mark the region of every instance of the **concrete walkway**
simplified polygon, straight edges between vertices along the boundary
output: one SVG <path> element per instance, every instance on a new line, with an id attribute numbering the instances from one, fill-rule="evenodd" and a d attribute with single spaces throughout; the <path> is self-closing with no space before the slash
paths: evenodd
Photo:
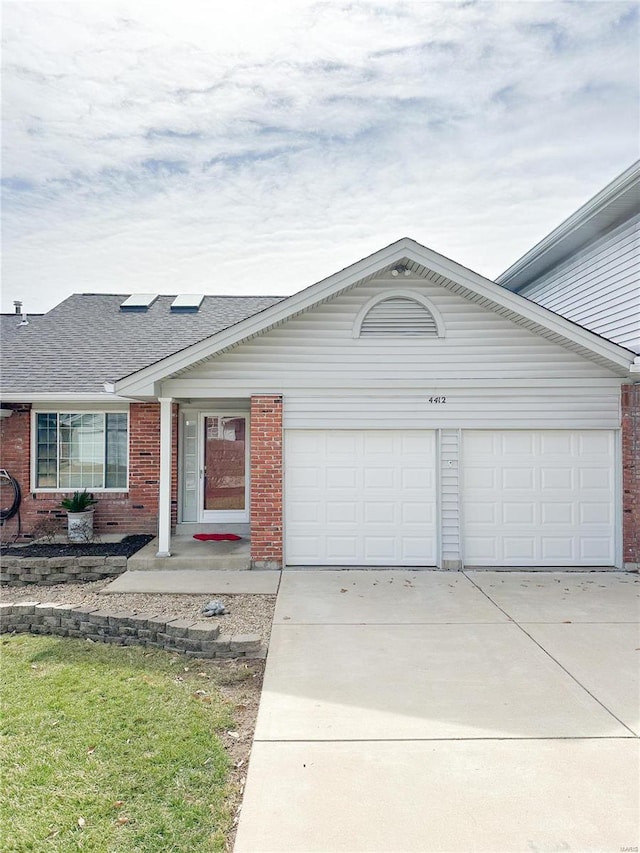
<path id="1" fill-rule="evenodd" d="M 249 570 L 251 562 L 250 541 L 248 536 L 236 541 L 204 541 L 195 540 L 192 535 L 174 535 L 170 538 L 171 557 L 158 557 L 158 538 L 154 539 L 128 559 L 127 567 L 129 571 L 178 571 L 187 570 L 196 571 L 219 570 Z"/>
<path id="2" fill-rule="evenodd" d="M 280 580 L 280 571 L 228 571 L 196 569 L 182 569 L 172 572 L 164 570 L 154 571 L 126 571 L 100 592 L 106 595 L 113 593 L 155 593 L 178 594 L 276 594 Z"/>
<path id="3" fill-rule="evenodd" d="M 640 731 L 638 656 L 639 579 L 633 575 L 604 573 L 476 573 L 284 571 L 280 587 L 264 685 L 234 853 L 316 853 L 497 852 L 637 850 L 640 832 L 638 735 Z"/>

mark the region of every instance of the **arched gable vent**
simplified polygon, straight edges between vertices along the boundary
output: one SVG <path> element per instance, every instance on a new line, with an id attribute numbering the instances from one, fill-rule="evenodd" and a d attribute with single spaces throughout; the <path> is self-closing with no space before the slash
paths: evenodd
<path id="1" fill-rule="evenodd" d="M 440 333 L 437 320 L 432 311 L 425 305 L 413 298 L 406 296 L 393 296 L 378 301 L 369 308 L 362 318 L 358 332 L 360 337 L 387 336 L 411 336 L 438 337 Z"/>

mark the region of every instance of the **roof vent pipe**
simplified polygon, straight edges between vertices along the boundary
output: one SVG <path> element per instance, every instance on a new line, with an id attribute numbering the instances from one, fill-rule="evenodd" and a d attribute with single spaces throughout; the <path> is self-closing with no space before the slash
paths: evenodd
<path id="1" fill-rule="evenodd" d="M 18 327 L 26 326 L 29 325 L 27 314 L 24 310 L 21 314 L 21 320 L 19 324 L 18 322 Z"/>
<path id="2" fill-rule="evenodd" d="M 14 313 L 19 316 L 22 312 L 22 302 L 18 300 L 13 301 L 14 309 Z"/>

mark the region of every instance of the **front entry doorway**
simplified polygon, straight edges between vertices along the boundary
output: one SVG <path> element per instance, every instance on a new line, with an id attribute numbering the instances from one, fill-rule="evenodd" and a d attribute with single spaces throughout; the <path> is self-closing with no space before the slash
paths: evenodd
<path id="1" fill-rule="evenodd" d="M 201 414 L 201 468 L 200 475 L 201 491 L 200 500 L 201 508 L 200 517 L 203 522 L 221 522 L 240 523 L 249 521 L 249 424 L 247 415 L 241 414 L 208 412 Z"/>

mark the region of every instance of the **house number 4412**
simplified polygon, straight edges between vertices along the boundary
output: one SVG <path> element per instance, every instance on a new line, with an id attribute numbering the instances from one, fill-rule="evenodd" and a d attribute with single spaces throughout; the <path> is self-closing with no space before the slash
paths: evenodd
<path id="1" fill-rule="evenodd" d="M 446 403 L 446 396 L 431 396 L 428 398 L 428 402 L 434 404 L 442 404 Z"/>

